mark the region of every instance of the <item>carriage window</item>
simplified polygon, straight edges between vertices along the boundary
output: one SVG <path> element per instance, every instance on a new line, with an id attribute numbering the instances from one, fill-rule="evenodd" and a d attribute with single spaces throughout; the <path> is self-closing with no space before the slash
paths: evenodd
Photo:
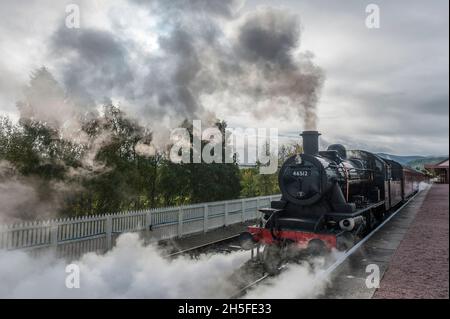
<path id="1" fill-rule="evenodd" d="M 396 181 L 400 181 L 401 179 L 401 169 L 396 168 L 392 168 L 391 172 L 392 178 L 392 179 Z"/>

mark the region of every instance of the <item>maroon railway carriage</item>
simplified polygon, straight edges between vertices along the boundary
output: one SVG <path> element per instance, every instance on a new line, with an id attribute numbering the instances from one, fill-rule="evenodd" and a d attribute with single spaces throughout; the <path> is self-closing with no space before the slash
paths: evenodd
<path id="1" fill-rule="evenodd" d="M 280 201 L 272 201 L 270 208 L 261 209 L 263 216 L 259 225 L 250 227 L 241 236 L 241 246 L 247 250 L 264 244 L 263 261 L 267 271 L 273 273 L 277 271 L 279 265 L 284 258 L 304 252 L 316 253 L 335 248 L 342 250 L 347 249 L 372 229 L 383 219 L 385 212 L 405 201 L 418 190 L 419 182 L 424 180 L 424 175 L 392 160 L 382 158 L 372 153 L 361 150 L 347 150 L 340 144 L 330 145 L 326 151 L 318 151 L 318 138 L 320 134 L 316 131 L 306 131 L 302 133 L 304 152 L 288 158 L 282 166 L 279 173 L 279 184 L 282 195 Z"/>

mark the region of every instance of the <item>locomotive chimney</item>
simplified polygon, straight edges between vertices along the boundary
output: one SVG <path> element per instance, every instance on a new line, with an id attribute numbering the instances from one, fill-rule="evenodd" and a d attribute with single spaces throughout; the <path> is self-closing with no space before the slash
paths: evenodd
<path id="1" fill-rule="evenodd" d="M 314 155 L 318 154 L 319 150 L 319 142 L 318 144 L 319 135 L 322 135 L 317 131 L 303 131 L 301 135 L 303 139 L 303 151 L 305 154 Z"/>

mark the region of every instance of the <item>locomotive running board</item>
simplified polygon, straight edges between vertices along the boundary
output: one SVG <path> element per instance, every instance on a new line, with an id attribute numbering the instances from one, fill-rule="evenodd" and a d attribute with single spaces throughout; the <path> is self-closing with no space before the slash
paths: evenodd
<path id="1" fill-rule="evenodd" d="M 267 208 L 262 208 L 258 209 L 259 212 L 266 213 L 275 213 L 285 210 L 283 209 Z"/>
<path id="2" fill-rule="evenodd" d="M 332 212 L 330 213 L 326 213 L 327 216 L 340 217 L 345 218 L 349 218 L 354 217 L 360 215 L 365 212 L 369 210 L 373 209 L 385 204 L 385 200 L 378 202 L 358 210 L 352 213 L 336 213 Z"/>

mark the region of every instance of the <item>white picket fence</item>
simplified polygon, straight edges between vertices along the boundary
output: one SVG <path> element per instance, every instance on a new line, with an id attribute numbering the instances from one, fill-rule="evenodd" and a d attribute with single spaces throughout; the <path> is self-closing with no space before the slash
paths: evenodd
<path id="1" fill-rule="evenodd" d="M 35 253 L 46 251 L 50 248 L 54 249 L 59 257 L 75 258 L 87 252 L 105 252 L 113 246 L 115 238 L 121 233 L 128 232 L 145 231 L 148 239 L 153 240 L 162 240 L 181 237 L 192 234 L 211 230 L 221 227 L 254 219 L 260 216 L 257 209 L 270 206 L 270 201 L 279 199 L 280 195 L 258 197 L 173 207 L 168 207 L 112 214 L 98 215 L 42 221 L 36 221 L 4 225 L 0 225 L 0 249 L 13 250 L 30 250 Z"/>

